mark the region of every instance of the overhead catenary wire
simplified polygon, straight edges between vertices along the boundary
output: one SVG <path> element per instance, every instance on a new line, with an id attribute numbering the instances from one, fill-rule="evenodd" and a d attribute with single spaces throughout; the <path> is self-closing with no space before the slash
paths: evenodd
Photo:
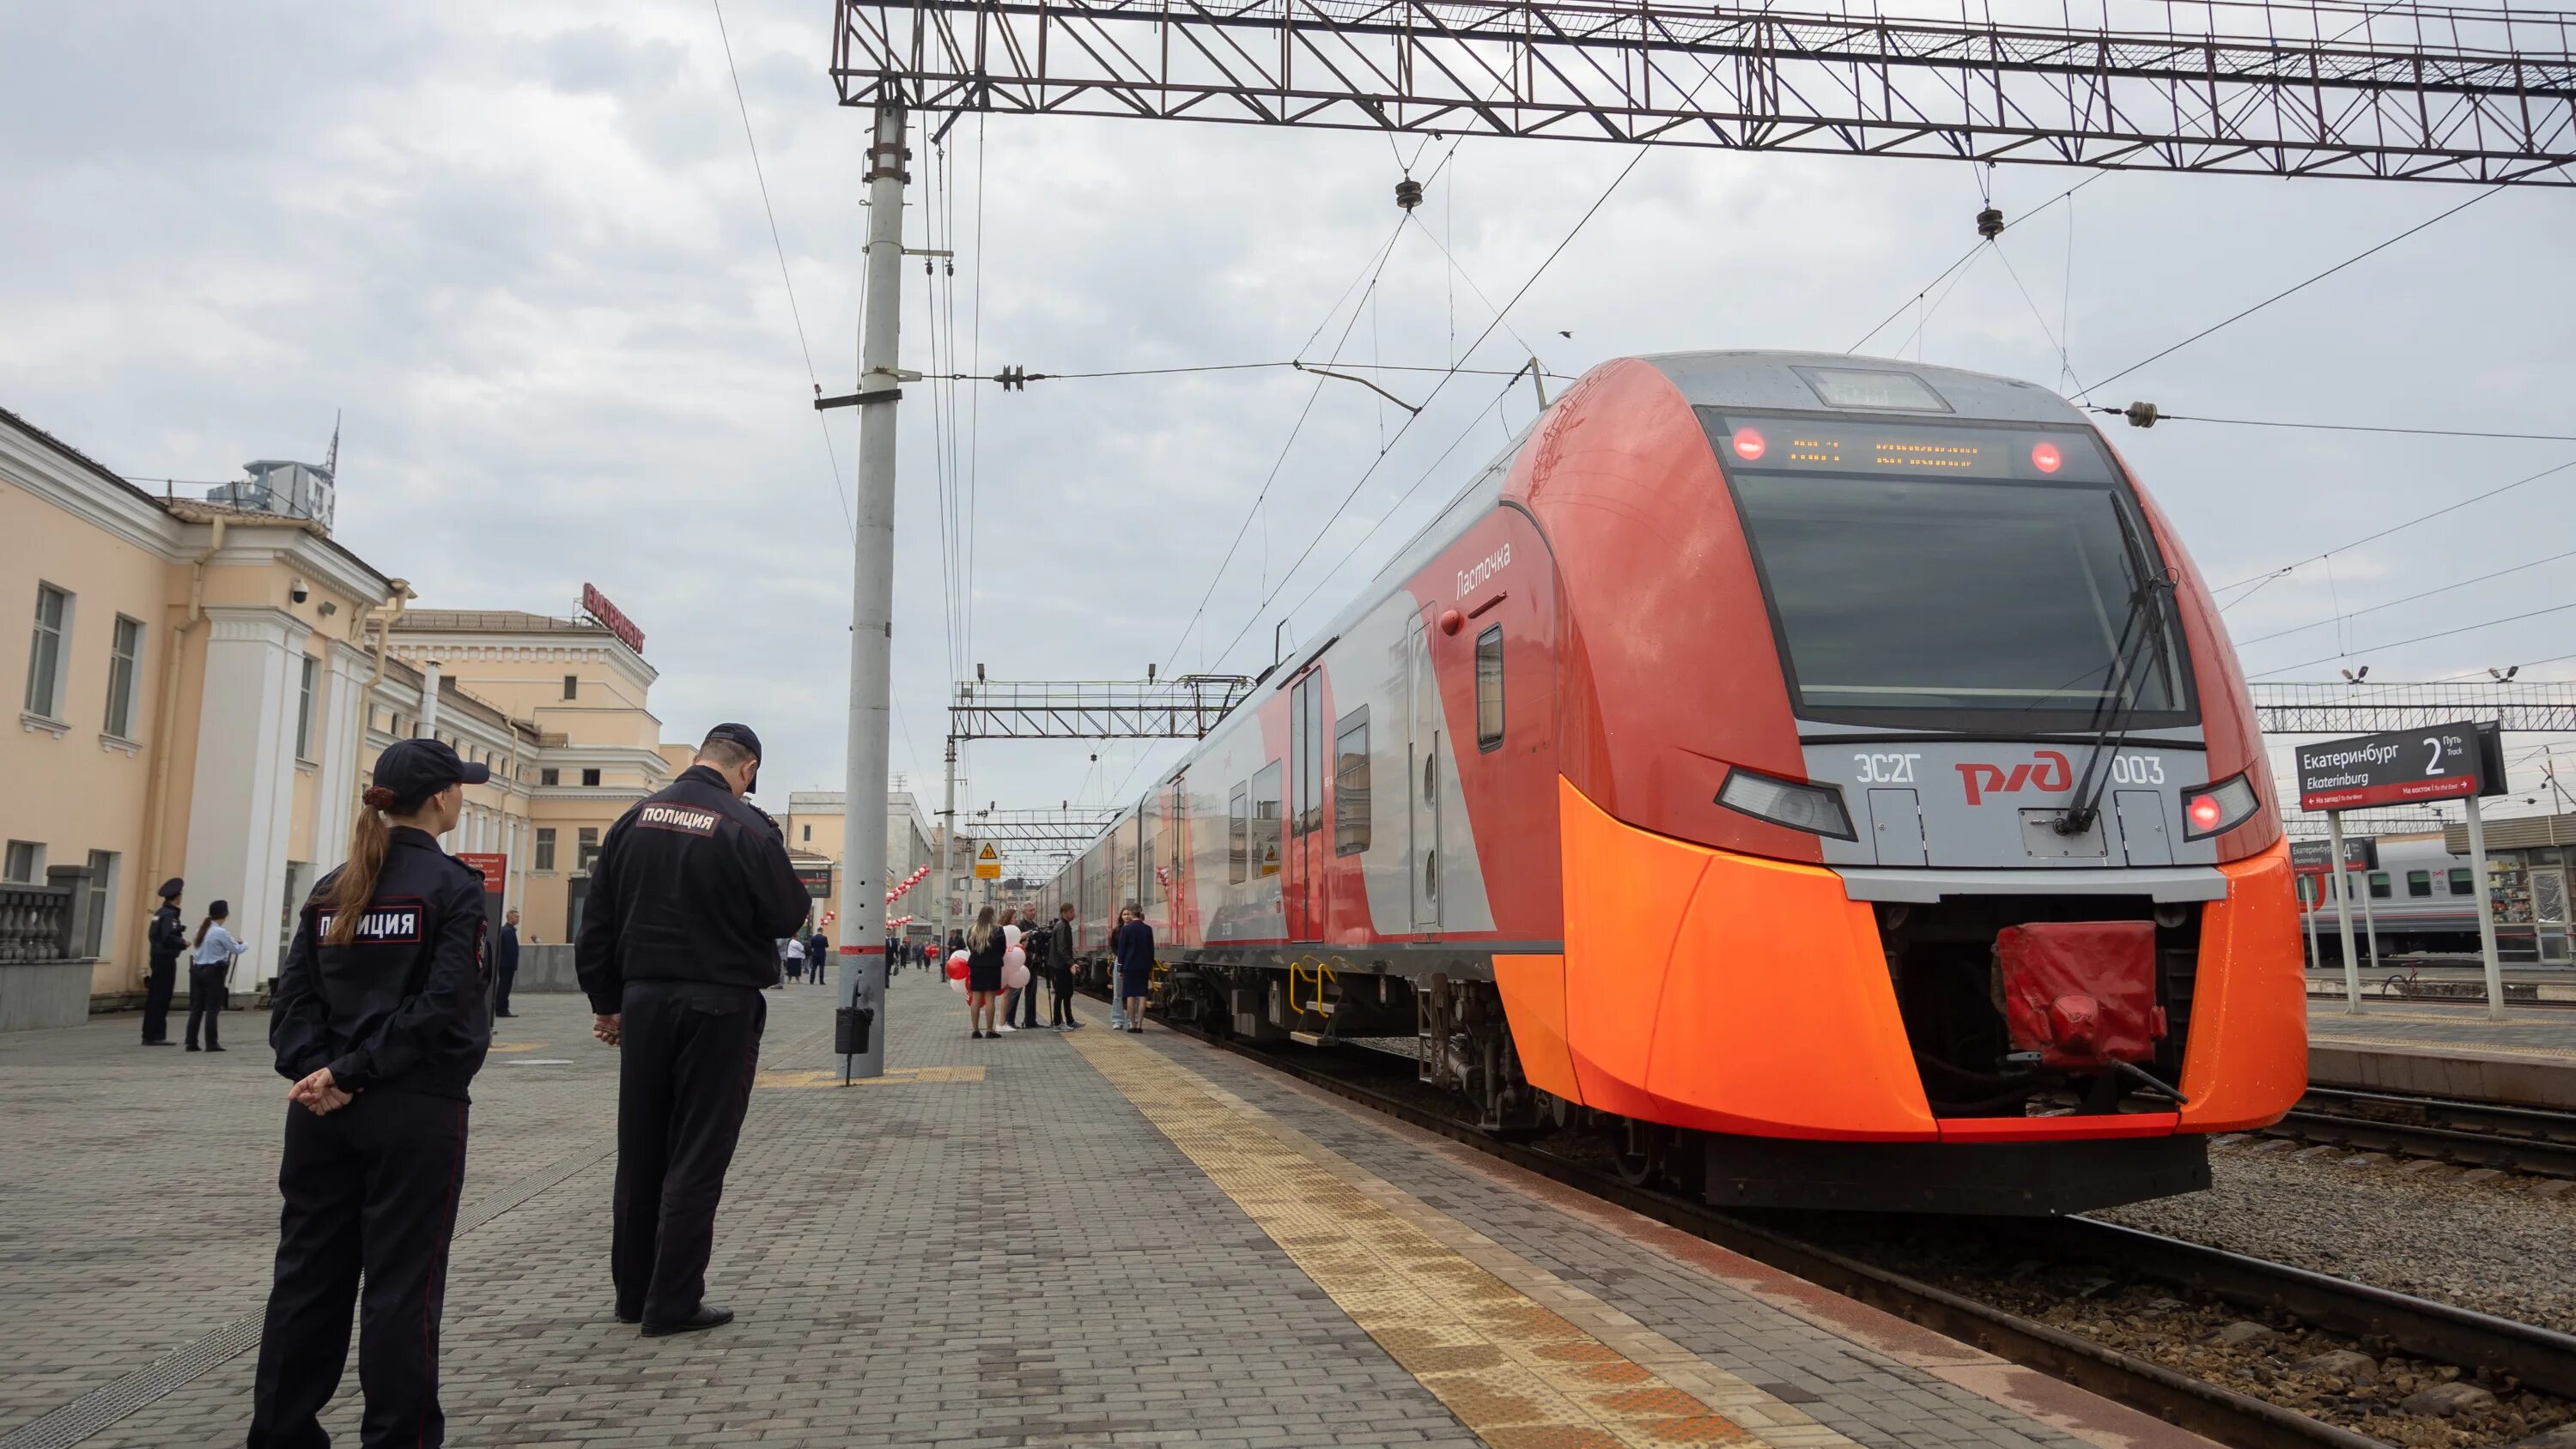
<path id="1" fill-rule="evenodd" d="M 2312 275 L 2111 374 L 2079 389 L 2087 395 L 2200 341 L 2362 261 L 2507 190 L 2512 183 L 2499 184 L 2466 199 Z"/>
<path id="2" fill-rule="evenodd" d="M 2248 674 L 2248 678 L 2264 678 L 2297 670 L 2331 663 L 2365 653 L 2375 653 L 2535 618 L 2555 615 L 2576 609 L 2575 601 L 2413 636 L 2409 638 L 2382 642 L 2358 649 L 2351 649 L 2290 665 Z"/>
<path id="3" fill-rule="evenodd" d="M 2576 550 L 2567 550 L 2542 558 L 2445 584 L 2384 602 L 2336 614 L 2327 618 L 2234 642 L 2239 651 L 2261 643 L 2349 621 L 2356 618 L 2557 562 L 2576 557 Z"/>
<path id="4" fill-rule="evenodd" d="M 2568 434 L 2363 424 L 2329 423 L 2221 417 L 2171 413 L 2157 410 L 2153 417 L 2156 424 L 2172 421 L 2295 430 L 2519 441 L 2576 442 L 2576 434 Z M 2128 409 L 2097 405 L 2088 410 L 2110 416 L 2125 416 Z"/>
<path id="5" fill-rule="evenodd" d="M 751 161 L 803 361 L 816 397 L 823 395 L 801 318 L 781 233 L 768 190 L 745 95 L 730 44 L 729 33 L 719 0 L 710 0 L 737 103 Z M 816 414 L 832 475 L 832 487 L 848 533 L 855 540 L 855 525 L 849 495 L 844 485 L 827 419 L 820 412 Z"/>
<path id="6" fill-rule="evenodd" d="M 2526 486 L 2576 467 L 2576 459 L 2570 459 L 2510 482 L 2387 526 L 2324 551 L 2219 587 L 2213 593 L 2227 593 L 2251 585 L 2259 587 L 2306 566 Z M 2253 596 L 2250 590 L 2221 608 L 2232 608 Z"/>
<path id="7" fill-rule="evenodd" d="M 1981 238 L 1929 281 L 1918 288 L 1876 325 L 1845 350 L 1846 355 L 1855 353 L 1924 299 L 1931 291 L 1975 259 L 1989 243 L 1987 238 Z M 2022 215 L 2017 221 L 2024 223 L 2067 201 L 2080 191 L 2111 174 L 2106 170 L 2091 175 Z"/>

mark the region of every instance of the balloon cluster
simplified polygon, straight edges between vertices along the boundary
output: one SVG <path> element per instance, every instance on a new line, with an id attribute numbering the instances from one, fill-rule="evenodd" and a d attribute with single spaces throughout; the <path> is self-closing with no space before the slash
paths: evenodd
<path id="1" fill-rule="evenodd" d="M 928 875 L 931 869 L 930 865 L 924 864 L 898 885 L 888 890 L 885 897 L 886 903 L 890 904 L 904 894 Z"/>

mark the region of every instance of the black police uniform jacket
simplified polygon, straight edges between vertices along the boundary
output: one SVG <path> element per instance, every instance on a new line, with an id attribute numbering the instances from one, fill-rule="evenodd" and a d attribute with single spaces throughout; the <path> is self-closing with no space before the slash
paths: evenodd
<path id="1" fill-rule="evenodd" d="M 148 932 L 149 962 L 154 969 L 173 967 L 188 948 L 187 934 L 178 907 L 164 904 L 153 914 Z"/>
<path id="2" fill-rule="evenodd" d="M 579 982 L 597 1014 L 618 1014 L 627 981 L 676 980 L 764 989 L 780 981 L 777 941 L 800 931 L 813 900 L 792 869 L 779 828 L 767 815 L 736 797 L 712 768 L 693 766 L 658 793 L 629 809 L 607 832 L 593 867 L 574 959 Z"/>
<path id="3" fill-rule="evenodd" d="M 327 1066 L 341 1090 L 414 1093 L 463 1100 L 489 1049 L 492 1019 L 489 975 L 483 958 L 484 888 L 480 873 L 441 850 L 435 838 L 417 828 L 393 827 L 377 887 L 350 945 L 323 944 L 333 920 L 337 869 L 320 879 L 299 915 L 296 933 L 274 989 L 270 1038 L 280 1075 L 295 1081 Z"/>

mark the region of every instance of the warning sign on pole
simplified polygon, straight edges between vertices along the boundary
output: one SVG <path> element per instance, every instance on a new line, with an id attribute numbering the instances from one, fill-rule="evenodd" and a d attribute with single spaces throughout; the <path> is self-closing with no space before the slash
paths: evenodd
<path id="1" fill-rule="evenodd" d="M 975 874 L 978 879 L 997 880 L 1001 877 L 1001 863 L 996 847 L 989 841 L 980 847 L 975 864 Z"/>

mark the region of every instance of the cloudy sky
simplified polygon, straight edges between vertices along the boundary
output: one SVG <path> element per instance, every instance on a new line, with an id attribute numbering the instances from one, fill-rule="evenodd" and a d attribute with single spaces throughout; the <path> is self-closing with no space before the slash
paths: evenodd
<path id="1" fill-rule="evenodd" d="M 774 787 L 841 784 L 853 419 L 821 425 L 711 7 L 702 0 L 369 6 L 137 3 L 0 10 L 0 402 L 134 478 L 223 481 L 248 457 L 318 457 L 344 412 L 339 538 L 435 606 L 563 612 L 594 581 L 646 629 L 667 736 L 742 717 L 772 741 Z M 1362 389 L 1273 369 L 909 392 L 902 413 L 894 768 L 937 791 L 944 680 L 981 662 L 995 678 L 1118 678 L 1163 668 L 1259 668 L 1283 610 L 1297 640 L 1533 411 L 1526 382 L 1395 374 L 1389 388 L 1428 407 L 1415 424 Z M 1631 157 L 1613 146 L 1480 140 L 1430 150 L 1431 199 L 1395 241 L 1399 153 L 1381 136 L 994 116 L 917 146 L 907 241 L 957 251 L 954 277 L 906 272 L 905 365 L 1069 372 L 1314 359 L 1446 367 L 1481 333 Z M 2473 195 L 2457 187 L 2114 174 L 2016 226 L 1940 291 L 1905 304 L 1971 245 L 1980 186 L 1965 164 L 1671 151 L 1647 156 L 1467 364 L 1509 369 L 1534 352 L 1560 375 L 1627 353 L 1709 347 L 1847 348 L 1901 307 L 1869 347 L 2075 389 Z M 2576 195 L 2509 191 L 2116 383 L 2095 399 L 2219 417 L 2576 434 Z M 2257 677 L 2429 679 L 2515 662 L 2576 676 L 2576 606 L 2568 585 L 2576 468 L 2269 582 L 2228 614 Z M 2115 434 L 2217 584 L 2251 578 L 2576 457 L 2576 445 L 2172 424 Z M 827 0 L 727 0 L 725 11 L 815 376 L 833 393 L 853 385 L 866 117 L 834 106 Z M 964 799 L 1023 807 L 1132 794 L 1154 765 L 1133 746 L 982 745 Z M 2016 221 L 2089 173 L 2008 167 L 1991 184 Z"/>

